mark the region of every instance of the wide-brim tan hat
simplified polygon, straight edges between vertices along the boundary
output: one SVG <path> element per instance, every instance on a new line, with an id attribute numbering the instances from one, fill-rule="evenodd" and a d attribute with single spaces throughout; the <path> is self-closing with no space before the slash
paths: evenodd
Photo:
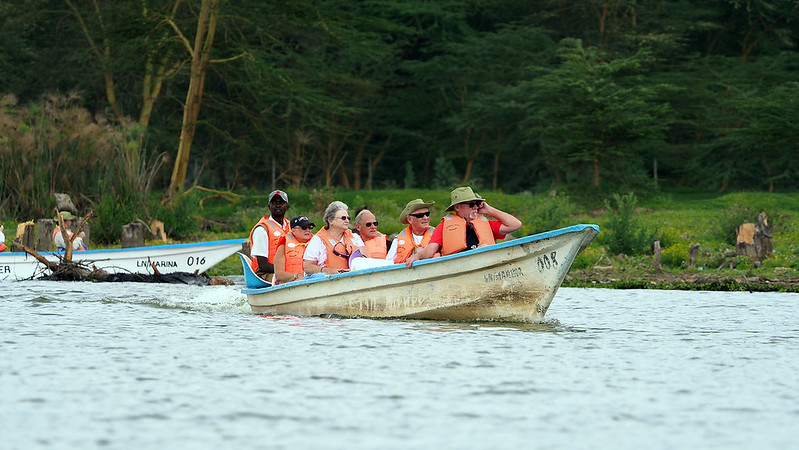
<path id="1" fill-rule="evenodd" d="M 77 218 L 69 211 L 60 211 L 61 217 L 62 215 L 63 220 L 74 220 Z M 57 216 L 53 218 L 57 223 L 58 219 L 58 216 Z"/>
<path id="2" fill-rule="evenodd" d="M 434 201 L 428 202 L 424 202 L 422 199 L 418 198 L 417 199 L 411 200 L 405 207 L 399 216 L 399 221 L 404 224 L 409 224 L 407 216 L 417 210 L 423 208 L 429 208 L 435 203 Z"/>
<path id="3" fill-rule="evenodd" d="M 485 199 L 473 192 L 471 187 L 465 186 L 467 187 L 461 187 L 454 189 L 451 193 L 451 204 L 444 211 L 449 211 L 453 209 L 454 205 L 461 203 L 470 201 L 475 200 L 485 201 Z"/>

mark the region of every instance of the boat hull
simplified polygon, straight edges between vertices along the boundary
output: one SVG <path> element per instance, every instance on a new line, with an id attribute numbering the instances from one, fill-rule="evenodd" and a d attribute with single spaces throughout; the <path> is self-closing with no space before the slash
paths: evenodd
<path id="1" fill-rule="evenodd" d="M 298 281 L 268 288 L 243 289 L 254 314 L 327 315 L 385 318 L 392 317 L 449 320 L 495 320 L 517 322 L 537 322 L 542 320 L 556 292 L 577 254 L 591 242 L 600 229 L 595 225 L 578 225 L 571 227 L 501 243 L 444 257 L 416 262 L 410 270 L 403 264 Z"/>
<path id="2" fill-rule="evenodd" d="M 89 267 L 95 267 L 110 273 L 125 273 L 154 274 L 153 266 L 162 274 L 181 272 L 195 273 L 203 273 L 218 263 L 241 249 L 244 239 L 235 239 L 207 242 L 165 245 L 119 249 L 108 249 L 73 252 L 73 261 L 82 263 Z M 10 281 L 31 279 L 47 274 L 48 270 L 38 260 L 23 252 L 2 252 L 0 256 L 0 281 Z M 53 262 L 58 262 L 58 254 L 54 252 L 42 252 L 41 255 Z"/>

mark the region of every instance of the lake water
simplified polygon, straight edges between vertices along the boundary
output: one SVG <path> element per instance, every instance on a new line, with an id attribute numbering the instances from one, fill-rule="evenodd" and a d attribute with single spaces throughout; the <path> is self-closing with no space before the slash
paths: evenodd
<path id="1" fill-rule="evenodd" d="M 561 288 L 542 324 L 455 323 L 422 321 L 252 316 L 239 286 L 218 287 L 54 282 L 0 283 L 0 449 L 60 448 L 282 448 L 391 449 L 424 448 L 670 448 L 792 448 L 795 444 L 799 417 L 799 294 L 620 290 Z"/>

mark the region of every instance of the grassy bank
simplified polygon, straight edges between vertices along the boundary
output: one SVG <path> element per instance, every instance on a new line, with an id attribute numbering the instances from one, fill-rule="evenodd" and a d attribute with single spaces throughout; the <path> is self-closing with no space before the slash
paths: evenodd
<path id="1" fill-rule="evenodd" d="M 500 192 L 478 191 L 492 205 L 516 215 L 525 224 L 514 236 L 519 237 L 579 223 L 597 223 L 602 230 L 597 239 L 578 256 L 564 285 L 627 288 L 641 288 L 751 290 L 796 290 L 799 278 L 799 195 L 783 193 L 746 192 L 722 194 L 715 192 L 675 191 L 635 199 L 636 205 L 629 224 L 621 230 L 613 221 L 620 216 L 613 198 L 592 201 L 576 200 L 564 195 L 505 194 Z M 288 191 L 291 208 L 286 216 L 307 215 L 319 226 L 323 225 L 322 212 L 331 200 L 340 200 L 348 204 L 352 213 L 363 205 L 374 212 L 380 223 L 379 228 L 385 234 L 398 233 L 403 227 L 396 218 L 407 201 L 416 198 L 435 201 L 432 218 L 437 221 L 449 204 L 449 191 L 409 190 L 336 191 L 317 189 L 313 190 Z M 197 192 L 200 207 L 194 212 L 196 219 L 208 224 L 199 235 L 183 236 L 181 240 L 206 240 L 245 237 L 261 215 L 268 214 L 266 192 L 254 192 L 237 192 L 242 196 L 219 196 L 206 192 Z M 772 228 L 773 255 L 760 264 L 735 255 L 735 227 L 745 221 L 754 222 L 758 213 L 765 210 Z M 649 239 L 644 247 L 632 252 L 621 254 L 611 251 L 613 240 L 626 234 L 638 234 L 660 240 L 662 248 L 661 270 L 656 273 Z M 241 275 L 240 263 L 235 255 L 213 269 L 211 275 Z M 688 268 L 689 246 L 693 243 L 699 244 L 700 249 L 695 266 Z M 15 223 L 6 223 L 7 244 L 13 239 Z"/>

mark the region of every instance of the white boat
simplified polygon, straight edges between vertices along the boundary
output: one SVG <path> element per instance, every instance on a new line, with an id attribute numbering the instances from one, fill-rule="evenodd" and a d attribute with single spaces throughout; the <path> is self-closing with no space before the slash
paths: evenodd
<path id="1" fill-rule="evenodd" d="M 102 249 L 73 252 L 73 261 L 82 263 L 90 268 L 95 267 L 110 273 L 126 273 L 153 274 L 155 268 L 162 274 L 179 272 L 196 273 L 203 273 L 226 258 L 241 250 L 244 239 L 233 239 L 216 241 L 115 249 Z M 1 252 L 0 257 L 0 281 L 10 281 L 30 279 L 49 274 L 49 270 L 32 256 L 23 252 Z M 58 262 L 58 252 L 41 252 L 40 254 L 50 261 Z"/>
<path id="2" fill-rule="evenodd" d="M 245 282 L 248 286 L 243 290 L 254 313 L 281 315 L 334 315 L 347 317 L 406 318 L 445 320 L 494 320 L 512 322 L 540 322 L 577 254 L 589 244 L 599 232 L 598 225 L 576 225 L 570 227 L 512 240 L 447 256 L 415 262 L 410 270 L 403 264 L 372 268 L 333 275 L 314 275 L 303 280 L 271 286 L 261 280 L 259 288 L 250 284 L 258 281 L 245 264 Z"/>

